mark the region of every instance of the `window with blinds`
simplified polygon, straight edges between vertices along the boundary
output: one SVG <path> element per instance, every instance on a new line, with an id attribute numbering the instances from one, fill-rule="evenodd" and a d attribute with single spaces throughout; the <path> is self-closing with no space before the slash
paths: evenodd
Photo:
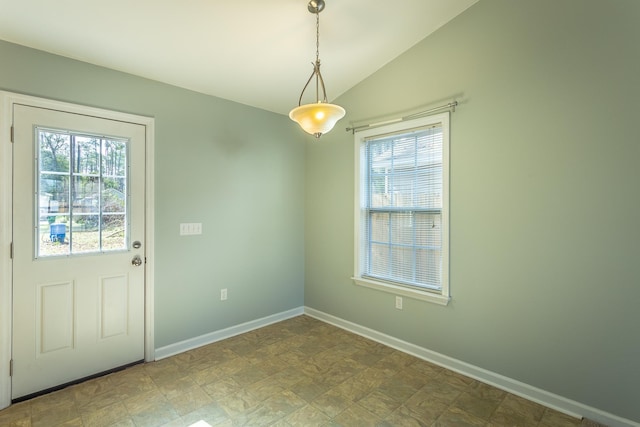
<path id="1" fill-rule="evenodd" d="M 435 292 L 448 296 L 447 275 L 448 258 L 447 231 L 448 193 L 448 114 L 429 117 L 414 121 L 397 124 L 388 129 L 382 128 L 371 130 L 365 136 L 358 138 L 360 167 L 359 186 L 359 268 L 355 276 L 383 285 L 387 283 L 420 291 Z"/>

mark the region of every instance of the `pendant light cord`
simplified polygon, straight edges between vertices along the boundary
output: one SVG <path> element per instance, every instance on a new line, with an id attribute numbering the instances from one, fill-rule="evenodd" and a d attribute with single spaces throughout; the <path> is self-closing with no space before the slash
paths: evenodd
<path id="1" fill-rule="evenodd" d="M 323 78 L 320 72 L 319 45 L 319 10 L 316 9 L 316 59 L 315 63 L 312 63 L 314 69 L 303 89 L 300 95 L 298 106 L 302 105 L 302 99 L 305 91 L 315 75 L 316 89 L 316 101 L 314 102 L 321 103 L 321 102 L 328 103 L 327 99 L 326 90 Z M 322 98 L 320 98 L 320 87 L 322 90 L 323 94 Z"/>
<path id="2" fill-rule="evenodd" d="M 316 12 L 316 61 L 319 61 L 319 12 Z"/>
<path id="3" fill-rule="evenodd" d="M 314 68 L 316 72 L 316 100 L 318 101 L 320 100 L 319 95 L 319 68 L 320 64 L 319 55 L 319 10 L 316 13 L 316 62 Z M 325 96 L 325 103 L 326 101 L 326 94 Z"/>

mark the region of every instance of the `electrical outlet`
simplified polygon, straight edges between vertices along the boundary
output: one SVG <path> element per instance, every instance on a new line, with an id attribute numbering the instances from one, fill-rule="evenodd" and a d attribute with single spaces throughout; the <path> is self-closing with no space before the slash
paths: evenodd
<path id="1" fill-rule="evenodd" d="M 223 301 L 227 300 L 227 289 L 225 288 L 226 289 L 221 289 L 220 296 L 220 300 Z"/>
<path id="2" fill-rule="evenodd" d="M 395 299 L 395 308 L 401 310 L 403 309 L 403 298 L 399 296 L 396 296 Z"/>

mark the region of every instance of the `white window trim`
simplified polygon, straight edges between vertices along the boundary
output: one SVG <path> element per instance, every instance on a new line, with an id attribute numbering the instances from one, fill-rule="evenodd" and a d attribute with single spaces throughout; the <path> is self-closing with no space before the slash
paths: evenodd
<path id="1" fill-rule="evenodd" d="M 449 281 L 449 150 L 450 142 L 449 119 L 450 113 L 447 112 L 411 120 L 399 122 L 355 133 L 354 142 L 355 151 L 354 190 L 354 274 L 352 278 L 355 284 L 364 287 L 441 305 L 447 305 L 451 299 Z M 365 166 L 361 161 L 363 154 L 363 148 L 367 138 L 428 126 L 437 123 L 441 123 L 443 131 L 443 194 L 442 222 L 443 230 L 442 251 L 443 255 L 442 278 L 442 289 L 438 292 L 419 289 L 383 281 L 379 281 L 368 277 L 363 277 L 363 268 L 362 256 L 360 252 L 361 226 L 363 220 L 362 203 L 365 195 L 361 188 L 361 177 Z"/>

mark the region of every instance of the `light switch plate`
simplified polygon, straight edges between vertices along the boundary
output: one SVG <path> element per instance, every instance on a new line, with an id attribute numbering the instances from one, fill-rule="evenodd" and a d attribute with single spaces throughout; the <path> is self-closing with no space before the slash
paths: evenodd
<path id="1" fill-rule="evenodd" d="M 201 235 L 202 233 L 202 223 L 181 223 L 180 226 L 180 235 Z"/>

